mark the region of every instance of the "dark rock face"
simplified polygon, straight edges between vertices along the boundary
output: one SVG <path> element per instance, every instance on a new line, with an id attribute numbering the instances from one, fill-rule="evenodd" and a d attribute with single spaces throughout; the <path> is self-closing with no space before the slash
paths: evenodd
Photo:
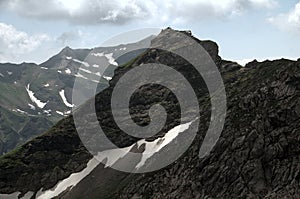
<path id="1" fill-rule="evenodd" d="M 70 175 L 73 172 L 77 172 L 81 170 L 86 166 L 84 164 L 92 157 L 81 144 L 79 137 L 76 134 L 70 118 L 68 118 L 60 122 L 47 133 L 41 137 L 39 137 L 27 143 L 18 149 L 1 158 L 0 163 L 1 164 L 0 171 L 1 175 L 0 180 L 1 193 L 8 193 L 13 192 L 16 190 L 21 190 L 25 193 L 31 190 L 36 192 L 41 188 L 49 189 L 55 185 L 58 181 L 63 179 Z"/>
<path id="2" fill-rule="evenodd" d="M 257 63 L 256 68 L 245 72 L 237 71 L 238 79 L 231 85 L 226 85 L 228 92 L 228 114 L 222 135 L 211 154 L 203 159 L 199 159 L 197 155 L 199 147 L 198 142 L 190 148 L 187 154 L 167 169 L 140 177 L 133 181 L 120 193 L 119 198 L 286 198 L 299 198 L 300 192 L 299 176 L 300 168 L 300 141 L 299 137 L 300 121 L 298 111 L 300 92 L 296 85 L 299 85 L 300 62 L 294 62 L 281 60 L 273 62 Z M 200 128 L 198 140 L 201 140 L 201 136 L 205 129 Z"/>
<path id="3" fill-rule="evenodd" d="M 201 121 L 198 133 L 191 147 L 177 161 L 165 168 L 151 173 L 134 175 L 109 169 L 105 170 L 101 165 L 94 170 L 89 178 L 84 179 L 78 186 L 62 194 L 59 198 L 137 198 L 280 198 L 299 198 L 300 192 L 299 182 L 300 178 L 300 102 L 299 98 L 300 72 L 300 62 L 284 60 L 251 63 L 248 68 L 242 68 L 235 63 L 222 60 L 218 54 L 218 47 L 214 42 L 206 41 L 199 41 L 209 53 L 221 71 L 226 88 L 228 105 L 227 116 L 222 134 L 216 145 L 209 155 L 201 159 L 198 157 L 200 145 L 205 135 L 210 117 L 210 104 L 205 84 L 183 60 L 158 50 L 151 49 L 143 53 L 130 63 L 117 69 L 109 87 L 96 96 L 96 109 L 99 122 L 111 140 L 120 147 L 125 147 L 134 143 L 138 139 L 123 134 L 114 122 L 110 110 L 110 98 L 113 87 L 121 76 L 133 67 L 143 63 L 163 63 L 167 65 L 172 64 L 174 68 L 190 79 L 196 93 L 199 98 Z M 31 141 L 12 153 L 0 158 L 0 193 L 23 192 L 32 191 L 36 192 L 42 188 L 47 189 L 52 187 L 60 180 L 83 169 L 91 156 L 83 146 L 76 132 L 72 115 L 57 124 L 45 134 Z M 179 123 L 179 114 L 178 103 L 167 89 L 158 86 L 148 85 L 138 90 L 131 103 L 132 118 L 138 124 L 143 125 L 149 122 L 147 114 L 137 112 L 139 109 L 143 111 L 157 102 L 163 102 L 169 114 L 165 128 L 155 136 L 160 137 L 168 130 Z M 161 35 L 154 39 L 153 43 L 159 45 L 167 45 L 164 35 L 173 30 L 169 29 L 163 31 Z M 93 176 L 104 176 L 99 182 L 91 183 Z M 87 102 L 82 108 L 83 112 L 94 105 Z M 87 187 L 91 190 L 88 194 L 81 192 Z M 100 195 L 109 190 L 110 194 Z M 90 188 L 84 182 L 90 183 Z M 111 186 L 110 181 L 116 183 Z"/>

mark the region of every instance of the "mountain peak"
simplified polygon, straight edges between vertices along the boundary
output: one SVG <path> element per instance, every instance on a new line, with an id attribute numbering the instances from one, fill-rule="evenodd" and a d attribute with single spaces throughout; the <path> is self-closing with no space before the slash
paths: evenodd
<path id="1" fill-rule="evenodd" d="M 151 47 L 154 48 L 161 48 L 161 47 L 173 49 L 175 45 L 179 47 L 183 45 L 182 44 L 186 45 L 190 45 L 191 41 L 182 37 L 180 40 L 178 37 L 178 33 L 182 33 L 186 35 L 194 40 L 198 43 L 206 50 L 217 65 L 219 66 L 220 62 L 221 62 L 221 58 L 219 55 L 219 47 L 217 43 L 213 41 L 209 40 L 199 40 L 198 38 L 194 37 L 191 31 L 189 30 L 175 30 L 170 27 L 166 27 L 168 28 L 162 30 L 158 35 L 158 36 L 154 38 L 151 42 Z"/>
<path id="2" fill-rule="evenodd" d="M 68 46 L 64 47 L 60 52 L 61 53 L 65 53 L 63 54 L 68 53 L 69 53 L 73 51 L 73 49 Z"/>
<path id="3" fill-rule="evenodd" d="M 192 31 L 190 30 L 177 30 L 170 28 L 172 27 L 167 27 L 166 29 L 162 29 L 161 34 L 164 33 L 168 33 L 176 31 L 174 32 L 179 32 L 189 35 L 187 36 L 192 36 Z"/>

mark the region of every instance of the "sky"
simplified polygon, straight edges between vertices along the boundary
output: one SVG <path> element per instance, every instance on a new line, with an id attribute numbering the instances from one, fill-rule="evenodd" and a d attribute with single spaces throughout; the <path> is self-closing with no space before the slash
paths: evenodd
<path id="1" fill-rule="evenodd" d="M 300 57 L 300 0 L 175 0 L 55 0 L 0 0 L 0 63 L 9 62 L 15 63 L 28 62 L 42 63 L 66 46 L 73 48 L 91 48 L 100 46 L 105 41 L 116 35 L 133 30 L 147 28 L 164 28 L 169 27 L 182 30 L 191 30 L 193 34 L 201 40 L 209 39 L 218 42 L 221 58 L 236 61 L 243 64 L 254 59 L 260 60 L 282 58 L 296 59 Z"/>

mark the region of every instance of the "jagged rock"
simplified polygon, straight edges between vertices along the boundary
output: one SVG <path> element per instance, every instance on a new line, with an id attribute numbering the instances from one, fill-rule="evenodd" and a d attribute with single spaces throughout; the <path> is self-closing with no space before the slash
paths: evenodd
<path id="1" fill-rule="evenodd" d="M 224 64 L 223 67 L 225 70 L 225 71 L 229 72 L 233 72 L 241 69 L 243 67 L 236 63 L 226 63 L 228 64 Z"/>

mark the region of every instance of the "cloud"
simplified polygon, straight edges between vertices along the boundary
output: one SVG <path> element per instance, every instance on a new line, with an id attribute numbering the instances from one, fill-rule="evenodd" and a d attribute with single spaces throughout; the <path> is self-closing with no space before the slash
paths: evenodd
<path id="1" fill-rule="evenodd" d="M 0 53 L 1 54 L 0 58 L 1 58 L 0 62 L 3 62 L 8 60 L 14 57 L 16 57 L 24 53 L 32 52 L 42 45 L 43 42 L 50 40 L 49 36 L 45 34 L 40 34 L 30 35 L 25 32 L 17 30 L 14 26 L 8 24 L 2 23 L 0 23 L 0 48 L 4 51 Z"/>
<path id="2" fill-rule="evenodd" d="M 32 0 L 2 0 L 3 6 L 9 10 L 17 13 L 22 16 L 35 18 L 41 20 L 62 20 L 67 21 L 73 24 L 99 24 L 103 23 L 122 24 L 135 20 L 143 20 L 146 22 L 152 21 L 156 22 L 165 21 L 194 21 L 204 18 L 221 18 L 239 14 L 247 10 L 255 8 L 270 8 L 276 5 L 276 0 L 224 0 L 220 1 L 202 0 L 180 0 L 176 1 L 168 0 L 109 0 L 91 0 L 87 1 L 81 0 L 38 0 L 40 1 Z"/>
<path id="3" fill-rule="evenodd" d="M 47 40 L 50 38 L 45 34 L 28 35 L 26 32 L 18 31 L 14 26 L 3 23 L 0 23 L 0 41 L 2 45 L 1 48 L 5 47 L 9 49 L 17 49 L 17 50 L 22 52 L 27 51 L 31 51 L 35 49 L 39 46 L 40 46 L 42 42 Z"/>
<path id="4" fill-rule="evenodd" d="M 278 15 L 279 16 L 272 17 L 268 19 L 269 22 L 277 27 L 282 30 L 285 30 L 295 32 L 300 32 L 300 0 L 294 7 L 294 8 L 287 13 L 283 13 Z"/>
<path id="5" fill-rule="evenodd" d="M 75 41 L 81 38 L 83 34 L 84 33 L 80 30 L 76 30 L 78 31 L 70 31 L 62 33 L 57 39 L 61 44 L 62 45 L 64 46 L 68 44 L 73 41 Z"/>
<path id="6" fill-rule="evenodd" d="M 75 1 L 73 0 L 38 0 L 40 1 L 32 0 L 25 1 L 21 0 L 4 0 L 6 8 L 19 14 L 23 16 L 35 18 L 43 20 L 45 19 L 50 20 L 64 20 L 76 24 L 88 24 L 111 23 L 121 24 L 127 21 L 134 19 L 145 18 L 149 10 L 146 10 L 145 5 L 143 1 L 129 0 L 121 0 L 123 1 L 113 0 L 108 1 L 106 0 L 92 0 L 88 1 L 80 0 Z"/>
<path id="7" fill-rule="evenodd" d="M 277 2 L 273 0 L 224 0 L 220 1 L 198 0 L 182 0 L 176 1 L 176 4 L 173 4 L 171 0 L 168 0 L 167 8 L 168 16 L 178 21 L 190 21 L 192 20 L 197 21 L 209 18 L 215 18 L 222 19 L 233 16 L 239 15 L 247 11 L 252 9 L 267 8 L 272 8 L 276 6 Z"/>

